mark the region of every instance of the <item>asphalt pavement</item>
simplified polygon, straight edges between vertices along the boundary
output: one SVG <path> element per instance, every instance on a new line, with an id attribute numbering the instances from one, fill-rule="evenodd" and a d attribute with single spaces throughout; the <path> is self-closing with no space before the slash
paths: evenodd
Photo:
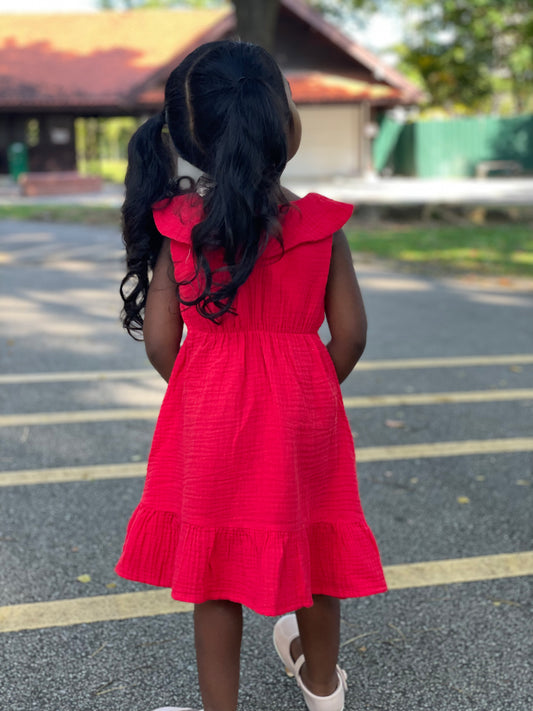
<path id="1" fill-rule="evenodd" d="M 533 436 L 533 284 L 512 278 L 428 277 L 401 272 L 373 261 L 356 261 L 369 319 L 369 342 L 363 359 L 342 388 L 357 448 L 360 491 L 367 518 L 378 540 L 391 589 L 386 595 L 343 602 L 341 663 L 350 678 L 345 711 L 531 711 L 533 707 L 532 530 Z M 142 492 L 142 474 L 164 385 L 150 370 L 142 347 L 123 332 L 118 321 L 121 244 L 115 229 L 3 221 L 0 225 L 0 522 L 0 711 L 147 711 L 166 704 L 200 706 L 194 658 L 192 618 L 189 608 L 171 602 L 165 590 L 153 597 L 149 587 L 119 579 L 112 570 L 120 552 L 126 523 Z M 294 681 L 285 677 L 271 644 L 272 619 L 245 612 L 240 711 L 304 711 L 304 705 Z"/>

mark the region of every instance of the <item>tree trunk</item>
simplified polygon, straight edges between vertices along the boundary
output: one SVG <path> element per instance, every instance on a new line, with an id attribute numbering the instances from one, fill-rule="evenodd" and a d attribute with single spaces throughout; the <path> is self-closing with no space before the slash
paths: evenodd
<path id="1" fill-rule="evenodd" d="M 236 12 L 237 22 L 237 32 L 241 40 L 254 43 L 260 45 L 269 51 L 273 51 L 276 25 L 279 9 L 280 0 L 232 0 Z"/>

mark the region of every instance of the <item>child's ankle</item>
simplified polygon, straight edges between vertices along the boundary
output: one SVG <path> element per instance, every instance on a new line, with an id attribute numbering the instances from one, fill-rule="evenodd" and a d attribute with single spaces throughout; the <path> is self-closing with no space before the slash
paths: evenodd
<path id="1" fill-rule="evenodd" d="M 338 687 L 339 683 L 337 672 L 335 671 L 334 676 L 327 682 L 315 683 L 308 677 L 306 665 L 304 662 L 300 670 L 300 675 L 303 683 L 308 691 L 317 696 L 329 696 L 335 692 Z"/>

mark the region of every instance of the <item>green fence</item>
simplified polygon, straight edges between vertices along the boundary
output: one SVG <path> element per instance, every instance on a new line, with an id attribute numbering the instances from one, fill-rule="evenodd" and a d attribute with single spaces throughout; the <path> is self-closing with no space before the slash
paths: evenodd
<path id="1" fill-rule="evenodd" d="M 380 173 L 387 167 L 393 174 L 422 177 L 467 177 L 475 175 L 479 163 L 498 160 L 517 162 L 525 173 L 533 173 L 533 116 L 525 115 L 511 118 L 481 117 L 456 119 L 444 121 L 421 121 L 416 123 L 400 124 L 387 117 L 382 121 L 379 134 L 374 143 L 373 151 L 375 168 Z"/>

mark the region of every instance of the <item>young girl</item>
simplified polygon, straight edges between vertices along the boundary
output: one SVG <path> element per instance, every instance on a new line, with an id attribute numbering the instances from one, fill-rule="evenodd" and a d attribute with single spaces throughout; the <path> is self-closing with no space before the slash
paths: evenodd
<path id="1" fill-rule="evenodd" d="M 124 326 L 133 337 L 142 332 L 149 359 L 168 384 L 154 436 L 142 500 L 131 518 L 117 572 L 125 578 L 171 588 L 173 598 L 194 603 L 195 640 L 200 687 L 205 711 L 235 711 L 237 704 L 243 604 L 263 615 L 284 615 L 274 627 L 274 645 L 289 674 L 295 676 L 310 711 L 342 711 L 347 677 L 337 665 L 339 642 L 339 599 L 383 592 L 386 588 L 375 540 L 365 521 L 358 497 L 353 441 L 338 385 L 352 370 L 365 347 L 366 319 L 348 245 L 341 228 L 351 216 L 352 208 L 313 193 L 299 199 L 280 186 L 281 173 L 300 145 L 300 121 L 286 81 L 271 56 L 258 46 L 222 40 L 196 48 L 170 75 L 166 85 L 164 111 L 142 125 L 130 141 L 123 223 L 128 269 L 121 288 Z M 174 179 L 176 153 L 205 174 L 194 190 L 183 191 Z M 316 334 L 326 314 L 332 340 L 325 346 Z M 188 333 L 180 348 L 184 322 Z"/>

